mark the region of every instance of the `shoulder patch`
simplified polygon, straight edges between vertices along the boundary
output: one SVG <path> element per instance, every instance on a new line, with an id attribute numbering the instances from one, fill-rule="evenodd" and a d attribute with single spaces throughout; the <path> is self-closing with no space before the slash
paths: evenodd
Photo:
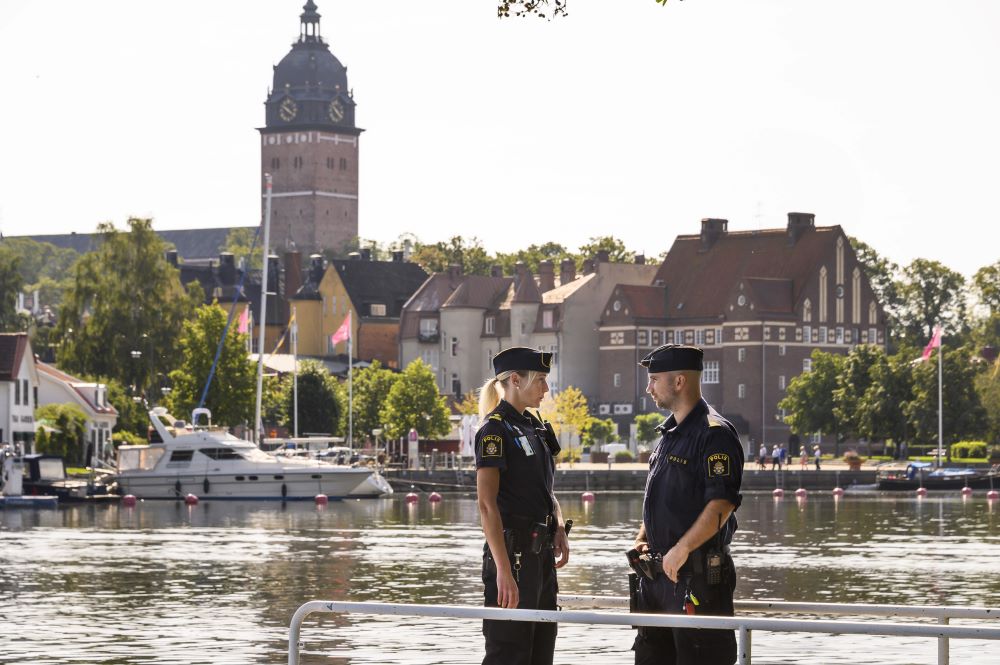
<path id="1" fill-rule="evenodd" d="M 489 420 L 502 421 L 502 416 L 496 413 L 489 416 Z"/>
<path id="2" fill-rule="evenodd" d="M 728 477 L 730 474 L 731 466 L 730 455 L 723 453 L 716 453 L 709 456 L 707 460 L 708 474 L 708 478 L 719 477 Z"/>
<path id="3" fill-rule="evenodd" d="M 501 436 L 493 434 L 487 434 L 482 437 L 481 442 L 481 454 L 483 458 L 492 457 L 502 457 L 503 455 L 502 447 L 503 443 L 503 439 Z"/>
<path id="4" fill-rule="evenodd" d="M 708 427 L 719 427 L 723 426 L 723 422 L 719 419 L 712 416 L 707 416 Z"/>

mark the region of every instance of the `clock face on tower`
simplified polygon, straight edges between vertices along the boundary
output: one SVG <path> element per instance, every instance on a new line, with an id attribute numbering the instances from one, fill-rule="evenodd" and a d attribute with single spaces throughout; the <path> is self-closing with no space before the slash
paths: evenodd
<path id="1" fill-rule="evenodd" d="M 279 116 L 283 121 L 288 122 L 292 121 L 295 117 L 297 113 L 297 103 L 290 97 L 285 97 L 281 102 L 279 106 Z"/>
<path id="2" fill-rule="evenodd" d="M 335 99 L 329 104 L 328 111 L 328 116 L 333 122 L 338 123 L 344 118 L 344 107 L 339 99 Z"/>

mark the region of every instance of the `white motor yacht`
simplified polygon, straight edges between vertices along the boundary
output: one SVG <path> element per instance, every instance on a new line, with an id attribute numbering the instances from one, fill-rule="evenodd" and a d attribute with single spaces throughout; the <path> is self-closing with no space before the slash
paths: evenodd
<path id="1" fill-rule="evenodd" d="M 131 494 L 141 499 L 174 499 L 193 494 L 202 499 L 281 500 L 311 500 L 319 493 L 332 499 L 353 496 L 377 496 L 371 479 L 375 472 L 372 468 L 345 466 L 309 458 L 286 458 L 269 455 L 253 443 L 234 436 L 227 431 L 209 426 L 193 426 L 174 419 L 161 406 L 149 411 L 151 423 L 161 441 L 145 445 L 122 445 L 118 451 L 117 478 L 120 494 Z M 192 423 L 199 423 L 199 416 L 206 415 L 210 424 L 210 414 L 207 409 L 195 409 Z"/>

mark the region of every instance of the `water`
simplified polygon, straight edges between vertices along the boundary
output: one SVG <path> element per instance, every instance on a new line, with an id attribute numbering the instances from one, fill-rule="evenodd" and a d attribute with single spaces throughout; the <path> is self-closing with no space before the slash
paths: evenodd
<path id="1" fill-rule="evenodd" d="M 44 511 L 0 509 L 0 663 L 209 664 L 285 663 L 289 618 L 300 603 L 313 599 L 464 604 L 481 604 L 480 559 L 482 543 L 474 497 L 454 495 L 437 504 L 407 505 L 399 498 L 332 503 L 323 510 L 307 504 L 205 502 L 196 507 L 148 501 L 131 510 L 114 505 L 70 507 Z M 739 576 L 739 599 L 1000 606 L 1000 506 L 978 497 L 849 496 L 838 500 L 817 494 L 804 501 L 749 494 L 738 514 L 742 526 L 733 549 Z M 321 614 L 307 618 L 303 628 L 303 665 L 477 663 L 483 655 L 478 621 Z M 625 595 L 627 586 L 623 551 L 631 545 L 641 510 L 641 494 L 604 494 L 590 507 L 573 494 L 561 497 L 566 516 L 574 519 L 571 560 L 559 577 L 563 593 Z M 787 634 L 755 632 L 753 663 L 936 663 L 935 639 Z M 555 662 L 596 664 L 631 663 L 632 631 L 627 628 L 563 625 Z M 1000 642 L 952 640 L 952 662 L 984 665 L 1000 663 Z"/>

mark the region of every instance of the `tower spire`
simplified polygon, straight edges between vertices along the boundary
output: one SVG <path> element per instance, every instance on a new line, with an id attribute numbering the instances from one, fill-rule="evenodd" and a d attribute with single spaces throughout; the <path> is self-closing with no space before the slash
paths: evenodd
<path id="1" fill-rule="evenodd" d="M 312 0 L 308 0 L 303 7 L 303 11 L 300 16 L 301 22 L 299 43 L 316 42 L 323 43 L 320 32 L 320 15 L 317 11 L 317 6 Z"/>

